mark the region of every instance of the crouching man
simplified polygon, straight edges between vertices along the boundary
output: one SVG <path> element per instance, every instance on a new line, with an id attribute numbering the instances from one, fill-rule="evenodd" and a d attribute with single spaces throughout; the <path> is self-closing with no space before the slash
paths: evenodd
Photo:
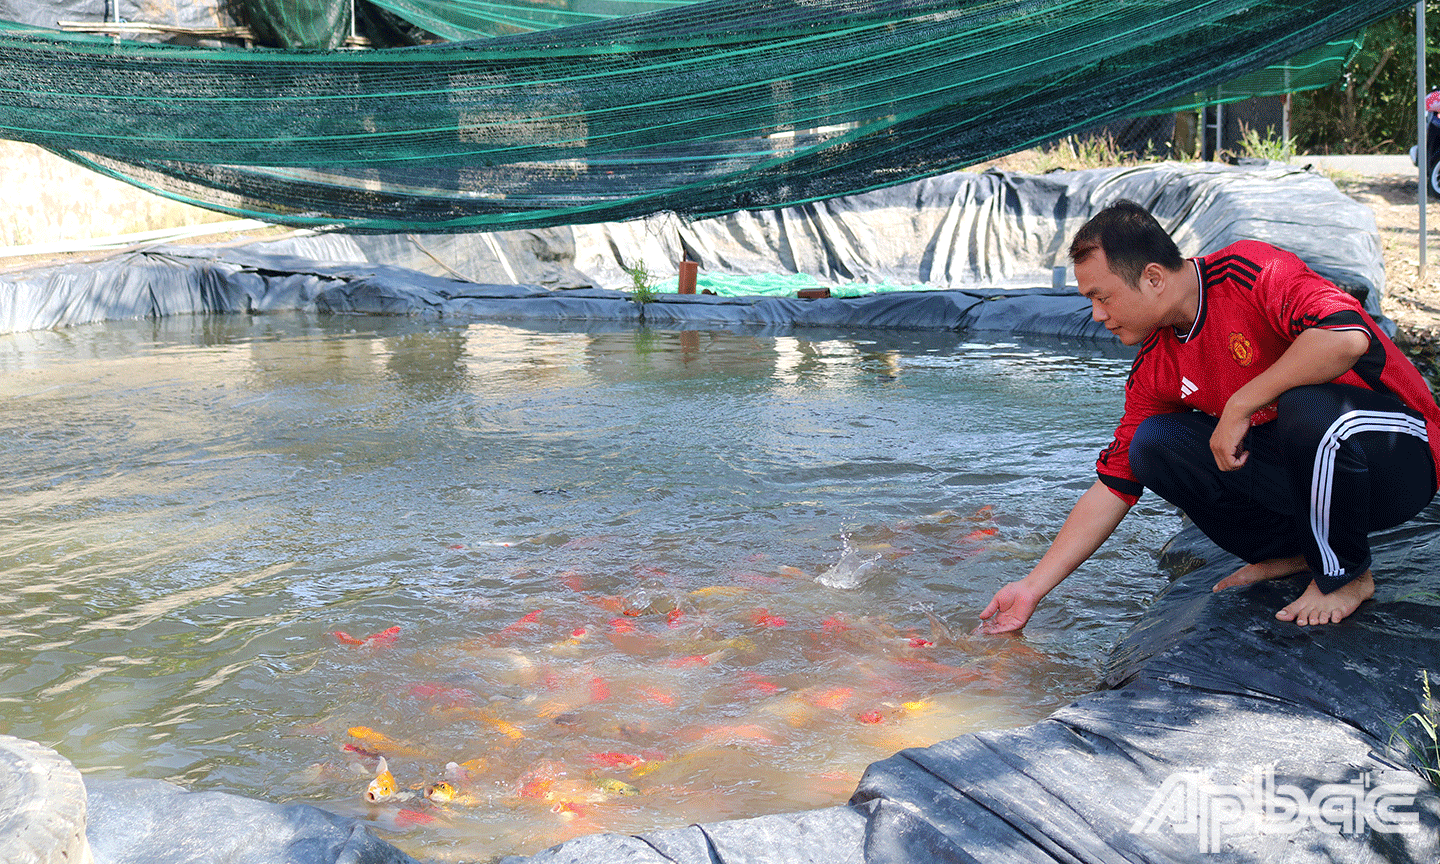
<path id="1" fill-rule="evenodd" d="M 999 633 L 1023 628 L 1042 598 L 1102 546 L 1146 487 L 1183 510 L 1213 542 L 1248 563 L 1216 585 L 1217 590 L 1308 571 L 1312 577 L 1301 596 L 1275 613 L 1278 619 L 1304 625 L 1340 622 L 1375 593 L 1368 534 L 1412 519 L 1436 494 L 1440 409 L 1421 375 L 1351 296 L 1310 270 L 1296 256 L 1259 241 L 1240 241 L 1205 257 L 1184 260 L 1173 240 L 1143 207 L 1118 200 L 1081 227 L 1069 249 L 1080 294 L 1092 301 L 1092 316 L 1127 345 L 1140 345 L 1127 382 L 1123 420 L 1097 461 L 1098 481 L 1082 495 L 1044 556 L 1028 575 L 1001 588 L 980 615 L 984 632 Z"/>

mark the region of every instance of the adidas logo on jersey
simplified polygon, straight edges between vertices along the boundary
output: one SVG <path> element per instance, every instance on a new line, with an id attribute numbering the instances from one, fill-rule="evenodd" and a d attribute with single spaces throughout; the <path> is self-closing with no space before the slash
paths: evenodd
<path id="1" fill-rule="evenodd" d="M 1198 390 L 1198 386 L 1186 377 L 1181 377 L 1181 386 L 1180 390 L 1182 399 L 1189 397 Z"/>

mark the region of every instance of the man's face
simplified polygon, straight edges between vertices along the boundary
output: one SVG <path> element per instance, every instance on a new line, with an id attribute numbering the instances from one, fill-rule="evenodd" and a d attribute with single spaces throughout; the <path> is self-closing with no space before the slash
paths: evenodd
<path id="1" fill-rule="evenodd" d="M 1158 326 L 1159 318 L 1153 294 L 1144 290 L 1145 276 L 1142 275 L 1140 288 L 1133 287 L 1121 277 L 1111 271 L 1103 249 L 1096 248 L 1088 257 L 1074 265 L 1078 292 L 1092 302 L 1092 319 L 1103 325 L 1125 345 L 1135 345 L 1144 341 Z"/>

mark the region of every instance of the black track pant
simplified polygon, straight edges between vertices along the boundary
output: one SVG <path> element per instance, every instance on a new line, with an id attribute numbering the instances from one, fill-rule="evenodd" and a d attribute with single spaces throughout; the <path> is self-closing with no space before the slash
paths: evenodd
<path id="1" fill-rule="evenodd" d="M 1184 511 L 1214 543 L 1250 563 L 1302 553 L 1321 591 L 1330 592 L 1366 572 L 1372 563 L 1367 534 L 1403 523 L 1417 514 L 1436 493 L 1436 477 L 1423 418 L 1393 397 L 1334 383 L 1292 389 L 1279 398 L 1277 420 L 1252 428 L 1244 443 L 1250 454 L 1245 465 L 1232 473 L 1219 470 L 1208 444 L 1218 420 L 1196 411 L 1152 416 L 1139 425 L 1128 454 L 1133 473 L 1141 483 Z"/>

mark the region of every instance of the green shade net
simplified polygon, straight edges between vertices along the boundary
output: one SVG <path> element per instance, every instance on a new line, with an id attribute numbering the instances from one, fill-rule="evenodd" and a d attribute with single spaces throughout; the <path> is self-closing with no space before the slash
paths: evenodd
<path id="1" fill-rule="evenodd" d="M 457 43 L 357 52 L 202 49 L 126 42 L 0 25 L 0 137 L 32 142 L 132 183 L 230 213 L 294 225 L 341 225 L 363 231 L 471 231 L 615 220 L 668 209 L 691 217 L 787 205 L 873 189 L 945 172 L 1064 134 L 1169 104 L 1348 35 L 1403 5 L 1391 0 L 985 0 L 959 3 L 922 0 L 709 0 L 641 14 Z"/>
<path id="2" fill-rule="evenodd" d="M 1281 62 L 1255 71 L 1234 80 L 1216 85 L 1164 107 L 1164 112 L 1193 109 L 1204 105 L 1237 101 L 1250 98 L 1279 95 L 1324 87 L 1339 79 L 1363 44 L 1363 35 L 1357 35 L 1329 41 Z"/>
<path id="3" fill-rule="evenodd" d="M 455 41 L 558 28 L 665 10 L 691 4 L 698 0 L 570 0 L 566 2 L 547 2 L 543 0 L 512 0 L 502 3 L 479 0 L 369 0 L 375 5 L 436 35 Z"/>

